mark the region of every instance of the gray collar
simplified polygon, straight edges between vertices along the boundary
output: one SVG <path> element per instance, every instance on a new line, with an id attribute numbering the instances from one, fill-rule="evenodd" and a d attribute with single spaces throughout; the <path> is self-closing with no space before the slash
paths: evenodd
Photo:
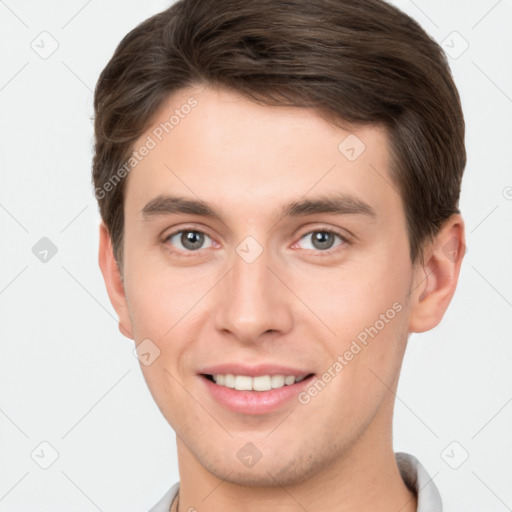
<path id="1" fill-rule="evenodd" d="M 438 490 L 432 479 L 416 457 L 407 453 L 397 452 L 395 456 L 399 470 L 401 474 L 402 478 L 409 489 L 416 494 L 418 501 L 417 512 L 442 512 L 442 500 Z"/>

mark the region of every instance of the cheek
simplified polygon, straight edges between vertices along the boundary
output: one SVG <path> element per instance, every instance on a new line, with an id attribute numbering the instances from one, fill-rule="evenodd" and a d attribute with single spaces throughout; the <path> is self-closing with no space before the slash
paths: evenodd
<path id="1" fill-rule="evenodd" d="M 343 341 L 355 337 L 369 327 L 377 323 L 377 328 L 383 331 L 383 321 L 387 327 L 398 322 L 404 315 L 406 297 L 409 290 L 410 275 L 408 275 L 406 264 L 394 263 L 390 257 L 388 262 L 379 259 L 378 263 L 369 261 L 336 269 L 325 269 L 310 276 L 306 280 L 302 277 L 297 277 L 293 286 L 297 294 L 325 325 L 329 327 L 334 338 Z M 397 309 L 401 310 L 399 315 Z"/>
<path id="2" fill-rule="evenodd" d="M 408 316 L 407 296 L 409 289 L 411 264 L 405 256 L 401 262 L 391 252 L 357 265 L 331 271 L 303 284 L 301 294 L 325 325 L 329 327 L 331 334 L 322 326 L 327 335 L 319 337 L 331 359 L 326 366 L 326 370 L 338 361 L 344 369 L 331 369 L 336 375 L 334 388 L 345 399 L 362 403 L 371 400 L 371 395 L 387 389 L 377 381 L 379 377 L 389 385 L 398 371 L 407 338 Z"/>
<path id="3" fill-rule="evenodd" d="M 132 261 L 132 267 L 126 266 L 128 279 L 125 284 L 125 290 L 130 312 L 135 338 L 153 337 L 157 343 L 164 338 L 172 335 L 173 331 L 179 329 L 181 323 L 186 322 L 200 304 L 208 290 L 214 283 L 214 278 L 208 270 L 195 268 L 172 268 L 161 258 L 152 261 L 148 258 L 141 257 L 138 261 Z"/>
<path id="4" fill-rule="evenodd" d="M 149 389 L 155 401 L 164 415 L 171 424 L 179 424 L 179 418 L 174 417 L 174 410 L 185 410 L 188 396 L 182 387 L 187 377 L 188 364 L 186 360 L 188 354 L 194 351 L 196 337 L 191 328 L 191 321 L 200 313 L 202 304 L 201 299 L 207 290 L 196 278 L 184 269 L 178 271 L 149 264 L 142 264 L 129 267 L 126 275 L 130 276 L 126 283 L 125 288 L 134 337 L 137 344 L 150 342 L 150 352 L 157 354 L 156 358 L 147 366 L 141 358 L 141 369 Z"/>

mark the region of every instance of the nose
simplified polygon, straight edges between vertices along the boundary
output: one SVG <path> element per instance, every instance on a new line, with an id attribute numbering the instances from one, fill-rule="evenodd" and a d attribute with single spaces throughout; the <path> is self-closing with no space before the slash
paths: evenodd
<path id="1" fill-rule="evenodd" d="M 234 251 L 230 263 L 230 270 L 216 289 L 215 328 L 225 334 L 230 334 L 242 343 L 252 343 L 260 341 L 265 333 L 288 333 L 292 326 L 291 293 L 282 282 L 287 280 L 280 274 L 278 266 L 272 263 L 272 258 L 268 251 L 264 250 L 254 259 L 255 254 L 250 254 L 257 249 L 249 244 L 249 250 L 245 252 L 243 244 L 238 253 Z"/>

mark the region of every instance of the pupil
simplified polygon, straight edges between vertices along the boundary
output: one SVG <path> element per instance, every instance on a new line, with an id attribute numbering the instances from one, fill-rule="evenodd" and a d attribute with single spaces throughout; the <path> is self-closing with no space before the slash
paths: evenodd
<path id="1" fill-rule="evenodd" d="M 199 248 L 202 244 L 204 236 L 201 233 L 189 231 L 182 234 L 181 241 L 184 247 L 194 250 Z"/>
<path id="2" fill-rule="evenodd" d="M 333 234 L 326 232 L 316 232 L 313 237 L 313 244 L 316 248 L 321 249 L 328 249 L 332 246 L 333 242 Z"/>

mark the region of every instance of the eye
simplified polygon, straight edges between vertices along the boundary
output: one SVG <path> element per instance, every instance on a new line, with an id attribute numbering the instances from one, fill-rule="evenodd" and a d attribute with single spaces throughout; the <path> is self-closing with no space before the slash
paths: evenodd
<path id="1" fill-rule="evenodd" d="M 213 244 L 211 238 L 206 234 L 197 230 L 182 230 L 171 234 L 164 240 L 166 242 L 182 251 L 189 252 L 197 251 L 201 249 L 211 247 Z M 210 242 L 208 246 L 203 246 L 207 238 Z"/>
<path id="2" fill-rule="evenodd" d="M 180 252 L 197 252 L 199 250 L 215 246 L 213 240 L 205 233 L 198 230 L 186 229 L 172 233 L 166 237 L 165 242 Z M 330 230 L 316 230 L 303 235 L 298 242 L 306 241 L 305 245 L 302 249 L 324 252 L 328 252 L 332 249 L 348 243 L 345 237 L 340 234 Z M 336 239 L 338 239 L 338 243 L 336 245 Z"/>
<path id="3" fill-rule="evenodd" d="M 346 239 L 341 235 L 333 231 L 327 230 L 317 230 L 308 233 L 302 237 L 301 237 L 300 241 L 304 240 L 309 241 L 304 248 L 310 250 L 315 250 L 325 252 L 335 247 L 348 243 Z M 341 241 L 336 245 L 335 245 L 336 238 Z"/>

